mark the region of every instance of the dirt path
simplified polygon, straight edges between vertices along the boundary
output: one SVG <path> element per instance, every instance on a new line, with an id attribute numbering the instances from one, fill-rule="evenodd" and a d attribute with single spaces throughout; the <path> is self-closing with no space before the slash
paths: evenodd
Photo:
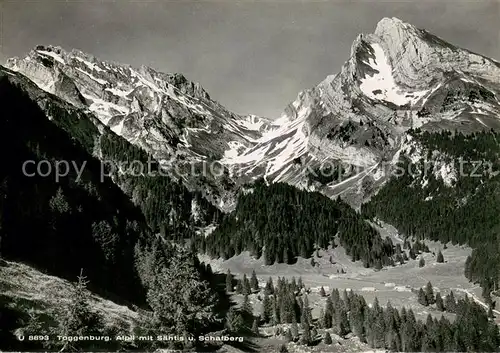
<path id="1" fill-rule="evenodd" d="M 472 297 L 473 300 L 482 306 L 486 309 L 490 308 L 489 307 L 486 303 L 481 300 L 474 294 L 470 292 L 471 289 L 475 289 L 478 288 L 477 286 L 472 288 L 467 289 L 459 288 L 453 288 L 459 291 L 464 293 L 468 296 Z M 500 315 L 500 311 L 496 310 L 493 310 L 494 313 Z"/>

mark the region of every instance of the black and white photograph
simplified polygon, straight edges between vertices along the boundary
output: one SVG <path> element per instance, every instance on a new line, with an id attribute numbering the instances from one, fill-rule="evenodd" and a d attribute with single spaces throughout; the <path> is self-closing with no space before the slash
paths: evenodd
<path id="1" fill-rule="evenodd" d="M 0 0 L 0 352 L 150 352 L 279 353 L 500 352 L 500 214 L 500 0 Z"/>

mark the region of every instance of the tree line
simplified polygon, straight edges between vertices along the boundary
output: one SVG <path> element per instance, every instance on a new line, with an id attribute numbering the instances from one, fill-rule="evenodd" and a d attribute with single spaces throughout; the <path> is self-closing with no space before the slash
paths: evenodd
<path id="1" fill-rule="evenodd" d="M 321 340 L 326 344 L 332 344 L 332 333 L 342 337 L 354 335 L 372 348 L 409 352 L 421 351 L 425 352 L 442 351 L 497 351 L 500 344 L 500 335 L 498 327 L 491 316 L 478 304 L 466 296 L 456 299 L 452 290 L 443 299 L 440 292 L 435 293 L 432 284 L 428 283 L 425 288 L 418 291 L 419 300 L 422 305 L 435 305 L 439 311 L 445 311 L 457 315 L 452 322 L 444 316 L 438 318 L 428 315 L 425 321 L 417 320 L 413 309 L 404 307 L 398 310 L 389 303 L 383 308 L 376 297 L 371 305 L 367 304 L 363 296 L 352 291 L 333 289 L 328 294 L 322 286 L 318 294 L 326 301 L 318 318 L 313 318 L 308 297 L 309 290 L 303 285 L 302 280 L 278 278 L 276 285 L 270 277 L 260 292 L 251 283 L 259 283 L 254 280 L 254 273 L 249 281 L 245 275 L 234 288 L 231 274 L 228 270 L 226 278 L 228 292 L 238 292 L 238 285 L 244 297 L 239 319 L 234 319 L 227 321 L 234 324 L 233 328 L 242 328 L 236 324 L 244 325 L 244 315 L 252 317 L 254 330 L 256 325 L 271 325 L 277 327 L 276 334 L 285 338 L 289 342 L 293 341 L 305 345 L 317 345 Z M 256 317 L 248 303 L 248 293 L 263 294 L 262 303 L 262 312 Z M 422 294 L 425 298 L 420 300 Z"/>
<path id="2" fill-rule="evenodd" d="M 414 170 L 423 170 L 424 160 L 434 163 L 440 160 L 450 163 L 457 171 L 462 158 L 463 173 L 456 173 L 456 180 L 451 187 L 447 185 L 433 173 L 421 174 L 416 177 L 406 174 L 399 177 L 394 177 L 367 203 L 362 206 L 362 213 L 366 218 L 378 217 L 393 225 L 405 236 L 420 239 L 427 238 L 445 243 L 450 242 L 454 244 L 467 244 L 474 248 L 473 252 L 465 270 L 467 278 L 478 283 L 489 291 L 498 289 L 500 272 L 500 240 L 498 211 L 500 206 L 500 175 L 496 172 L 500 171 L 499 158 L 500 154 L 499 133 L 494 131 L 477 132 L 466 135 L 461 133 L 445 131 L 438 133 L 423 132 L 418 129 L 409 132 L 428 153 L 421 160 L 414 163 L 406 156 L 402 156 L 400 164 L 406 171 L 409 166 Z"/>
<path id="3" fill-rule="evenodd" d="M 229 258 L 246 250 L 257 258 L 263 257 L 267 266 L 276 263 L 294 263 L 298 256 L 309 258 L 315 250 L 342 245 L 353 261 L 361 260 L 366 267 L 379 267 L 391 264 L 394 248 L 392 241 L 388 238 L 382 239 L 378 232 L 347 204 L 340 199 L 332 200 L 317 192 L 307 192 L 283 183 L 267 185 L 261 180 L 251 186 L 252 191 L 240 195 L 235 211 L 222 217 L 218 228 L 207 237 L 199 237 L 195 239 L 197 249 L 214 257 Z"/>
<path id="4" fill-rule="evenodd" d="M 184 213 L 188 206 L 190 210 L 197 201 L 201 210 L 199 224 L 211 219 L 210 208 L 205 215 L 203 201 L 195 196 L 189 195 L 178 185 L 166 189 L 167 193 L 180 195 L 166 195 L 163 186 L 176 184 L 165 180 L 139 181 L 129 191 L 143 196 L 130 199 L 110 178 L 101 179 L 101 161 L 93 156 L 97 131 L 91 117 L 45 93 L 40 93 L 29 80 L 12 84 L 7 76 L 0 76 L 0 98 L 2 113 L 0 120 L 0 146 L 4 156 L 0 170 L 0 253 L 3 259 L 23 262 L 46 273 L 74 281 L 83 269 L 88 281 L 88 290 L 119 303 L 137 307 L 145 314 L 144 321 L 153 324 L 152 330 L 163 329 L 168 333 L 188 334 L 202 332 L 210 325 L 217 327 L 221 320 L 206 319 L 226 301 L 215 289 L 214 275 L 200 264 L 189 249 L 171 244 L 169 240 L 177 234 L 192 234 L 192 228 Z M 70 302 L 75 306 L 64 313 L 47 312 L 31 323 L 24 306 L 5 296 L 0 297 L 0 321 L 2 325 L 0 348 L 9 350 L 20 345 L 13 335 L 15 329 L 33 327 L 40 321 L 47 333 L 63 324 L 67 333 L 107 332 L 88 301 L 82 294 L 87 281 L 82 278 Z M 21 169 L 26 160 L 47 161 L 54 167 L 56 160 L 74 161 L 78 166 L 87 162 L 80 179 L 74 170 L 56 182 L 53 177 L 26 176 Z M 123 152 L 139 159 L 141 154 L 134 155 L 134 149 L 114 137 L 103 143 L 107 154 L 117 157 Z M 40 94 L 40 99 L 45 100 L 51 120 L 30 97 L 33 92 Z M 158 236 L 154 235 L 160 224 L 165 224 L 168 219 L 177 225 L 178 233 L 173 232 L 174 227 L 168 228 Z M 134 181 L 119 185 L 124 189 Z M 110 140 L 117 142 L 114 152 Z M 71 318 L 78 321 L 68 323 Z"/>

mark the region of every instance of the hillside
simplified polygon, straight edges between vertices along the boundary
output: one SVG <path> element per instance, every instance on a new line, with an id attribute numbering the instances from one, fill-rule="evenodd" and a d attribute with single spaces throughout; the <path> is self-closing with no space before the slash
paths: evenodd
<path id="1" fill-rule="evenodd" d="M 17 329 L 22 320 L 26 321 L 29 315 L 51 315 L 69 300 L 73 287 L 72 283 L 59 277 L 48 275 L 24 264 L 13 262 L 5 262 L 0 265 L 0 305 L 5 316 L 1 316 L 3 330 L 1 334 L 4 348 L 8 339 L 13 339 L 7 336 L 7 331 Z M 118 305 L 111 301 L 102 298 L 89 292 L 91 299 L 91 306 L 102 315 L 105 320 L 105 325 L 109 327 L 122 327 L 131 333 L 139 321 L 139 314 L 124 306 Z M 22 349 L 23 343 L 13 341 L 10 349 Z M 5 312 L 7 307 L 17 319 L 10 321 Z M 43 334 L 40 332 L 28 332 L 32 335 Z"/>
<path id="2" fill-rule="evenodd" d="M 227 259 L 246 250 L 250 251 L 257 259 L 264 255 L 266 266 L 276 263 L 294 264 L 298 256 L 305 258 L 311 257 L 315 250 L 328 248 L 330 246 L 342 246 L 354 261 L 361 260 L 366 267 L 380 267 L 393 263 L 394 245 L 390 239 L 382 239 L 376 230 L 368 224 L 348 205 L 339 199 L 333 201 L 321 194 L 303 191 L 282 183 L 277 183 L 267 186 L 262 181 L 254 184 L 250 190 L 239 198 L 236 210 L 232 213 L 223 217 L 220 226 L 208 236 L 199 238 L 198 248 L 204 250 L 212 256 Z"/>
<path id="3" fill-rule="evenodd" d="M 362 206 L 363 213 L 368 217 L 377 216 L 396 226 L 407 237 L 425 238 L 443 242 L 466 243 L 475 248 L 465 270 L 466 276 L 482 285 L 488 298 L 490 290 L 498 290 L 499 260 L 497 255 L 499 222 L 497 217 L 500 202 L 498 198 L 499 176 L 498 156 L 500 152 L 499 134 L 493 131 L 465 135 L 457 132 L 427 133 L 419 129 L 412 132 L 407 149 L 401 153 L 401 170 L 414 172 L 392 178 L 370 202 Z"/>
<path id="4" fill-rule="evenodd" d="M 12 339 L 13 329 L 25 329 L 34 325 L 41 332 L 58 332 L 62 335 L 103 335 L 110 330 L 119 330 L 121 326 L 109 328 L 105 325 L 101 314 L 93 309 L 94 303 L 87 293 L 87 288 L 93 293 L 119 304 L 143 309 L 139 321 L 151 323 L 151 328 L 141 323 L 141 328 L 152 334 L 159 332 L 183 334 L 203 332 L 220 326 L 215 308 L 226 302 L 210 284 L 212 274 L 206 272 L 182 246 L 176 247 L 153 233 L 161 222 L 163 232 L 168 229 L 170 238 L 182 238 L 194 233 L 196 225 L 204 223 L 203 202 L 196 204 L 196 195 L 188 193 L 174 194 L 177 190 L 184 190 L 181 185 L 170 194 L 164 188 L 159 196 L 154 196 L 155 188 L 175 183 L 166 176 L 154 175 L 147 179 L 142 173 L 133 185 L 132 174 L 108 173 L 105 168 L 125 157 L 133 158 L 138 149 L 127 149 L 127 143 L 108 136 L 106 152 L 117 159 L 109 159 L 106 166 L 94 154 L 99 144 L 98 127 L 106 129 L 90 119 L 86 114 L 38 88 L 29 80 L 8 70 L 0 70 L 0 104 L 3 112 L 0 121 L 0 145 L 4 154 L 4 160 L 0 169 L 0 253 L 3 259 L 22 263 L 62 280 L 76 281 L 83 271 L 85 279 L 79 279 L 76 293 L 54 318 L 30 323 L 22 295 L 12 297 L 0 312 L 9 329 L 0 349 L 12 350 L 17 344 Z M 172 309 L 186 312 L 187 308 L 205 313 L 200 317 L 186 317 L 184 322 L 177 318 L 175 325 L 161 326 L 164 321 L 171 320 Z M 10 283 L 25 279 L 24 271 L 13 271 L 16 265 L 8 265 L 5 271 L 7 283 L 3 289 L 8 294 Z M 74 349 L 103 349 L 102 342 L 71 343 Z M 132 184 L 128 192 L 144 192 L 146 196 L 136 195 L 134 202 L 117 184 L 125 190 L 125 181 Z M 66 349 L 67 342 L 49 340 L 47 349 Z M 193 295 L 171 304 L 173 299 L 186 292 L 188 285 Z M 174 210 L 191 222 L 185 224 L 174 218 Z M 42 277 L 36 276 L 32 287 L 44 286 Z M 194 206 L 195 220 L 191 220 L 191 212 L 184 212 Z M 170 217 L 173 225 L 166 224 L 162 217 Z M 33 348 L 42 349 L 41 342 L 37 342 Z M 161 202 L 168 202 L 168 207 L 162 207 Z M 169 346 L 169 341 L 156 345 Z M 163 306 L 166 302 L 170 306 L 168 310 Z"/>
<path id="5" fill-rule="evenodd" d="M 80 51 L 48 45 L 37 46 L 23 58 L 11 58 L 0 70 L 0 149 L 3 156 L 0 177 L 0 349 L 73 351 L 159 349 L 227 351 L 275 351 L 283 343 L 293 352 L 365 350 L 369 348 L 396 351 L 497 351 L 500 344 L 496 301 L 500 288 L 500 198 L 500 63 L 457 46 L 396 18 L 382 18 L 372 34 L 360 34 L 352 44 L 350 56 L 341 69 L 310 89 L 301 92 L 277 119 L 235 114 L 216 101 L 200 85 L 181 74 L 105 61 Z M 59 341 L 18 343 L 15 334 L 33 330 L 49 335 L 111 336 L 131 334 L 156 338 L 126 342 Z M 172 340 L 158 339 L 164 335 L 175 336 Z M 230 345 L 223 338 L 237 340 Z"/>

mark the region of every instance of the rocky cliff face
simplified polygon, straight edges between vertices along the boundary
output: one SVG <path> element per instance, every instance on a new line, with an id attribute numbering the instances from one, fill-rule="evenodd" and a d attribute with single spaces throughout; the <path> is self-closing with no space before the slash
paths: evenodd
<path id="1" fill-rule="evenodd" d="M 280 128 L 264 136 L 258 144 L 227 161 L 234 173 L 264 175 L 271 182 L 283 181 L 314 190 L 320 190 L 331 197 L 342 196 L 357 205 L 376 190 L 386 180 L 401 151 L 408 147 L 409 139 L 405 132 L 411 128 L 459 130 L 466 132 L 500 127 L 500 107 L 498 99 L 500 84 L 500 64 L 493 60 L 454 46 L 427 32 L 394 18 L 383 18 L 373 34 L 359 35 L 353 43 L 350 57 L 337 75 L 331 75 L 315 87 L 299 94 L 298 98 L 286 108 L 281 118 L 275 122 Z"/>
<path id="2" fill-rule="evenodd" d="M 183 75 L 161 73 L 147 67 L 136 68 L 102 61 L 79 51 L 66 52 L 56 47 L 38 47 L 25 58 L 8 60 L 8 67 L 29 77 L 39 86 L 72 104 L 92 111 L 102 123 L 109 125 L 113 131 L 145 149 L 156 158 L 164 161 L 165 169 L 179 171 L 189 187 L 204 190 L 207 197 L 222 208 L 229 209 L 234 205 L 234 192 L 240 184 L 262 176 L 269 182 L 286 182 L 304 188 L 321 191 L 331 197 L 342 196 L 357 205 L 376 190 L 387 178 L 401 151 L 408 147 L 407 131 L 412 128 L 474 131 L 500 127 L 500 64 L 493 60 L 454 46 L 427 32 L 394 18 L 384 18 L 378 24 L 373 34 L 359 35 L 352 45 L 350 57 L 338 74 L 329 76 L 315 87 L 300 93 L 297 99 L 286 107 L 281 117 L 273 121 L 254 116 L 238 116 L 211 99 L 200 85 L 189 81 Z M 216 161 L 223 171 L 217 177 L 193 176 L 193 169 L 201 168 L 201 164 Z"/>
<path id="3" fill-rule="evenodd" d="M 57 46 L 38 46 L 25 57 L 9 59 L 6 66 L 10 69 L 28 77 L 44 90 L 57 96 L 77 107 L 89 110 L 104 124 L 108 125 L 115 133 L 124 137 L 129 141 L 145 149 L 169 171 L 184 179 L 191 188 L 204 188 L 208 197 L 216 204 L 234 204 L 231 194 L 223 191 L 228 188 L 219 185 L 219 181 L 206 174 L 207 181 L 203 187 L 197 178 L 192 176 L 194 170 L 198 171 L 207 162 L 220 160 L 228 149 L 240 150 L 253 146 L 270 125 L 266 119 L 251 115 L 247 116 L 240 116 L 229 111 L 212 99 L 209 95 L 199 84 L 190 81 L 180 74 L 169 74 L 158 72 L 148 67 L 134 68 L 129 66 L 99 60 L 92 56 L 77 50 L 67 52 Z M 231 180 L 225 180 L 224 184 L 231 184 Z"/>

